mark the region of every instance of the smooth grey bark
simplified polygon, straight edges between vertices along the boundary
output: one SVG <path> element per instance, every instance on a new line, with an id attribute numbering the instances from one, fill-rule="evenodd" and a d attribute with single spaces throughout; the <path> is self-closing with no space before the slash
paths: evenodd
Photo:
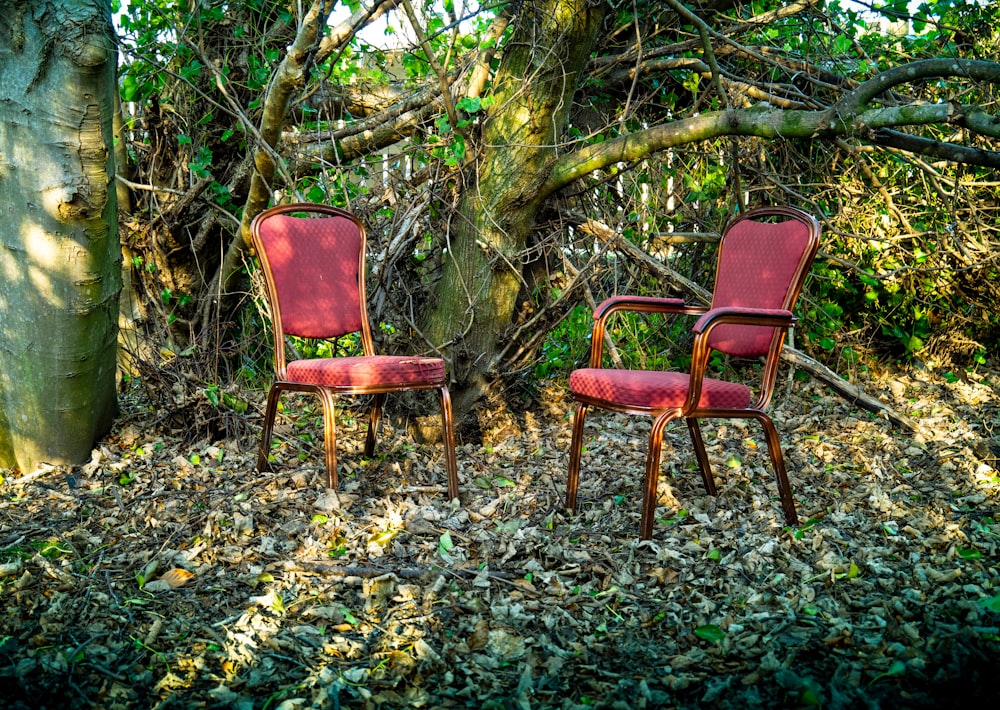
<path id="1" fill-rule="evenodd" d="M 108 430 L 116 411 L 116 350 L 119 290 L 121 285 L 121 248 L 118 240 L 112 132 L 116 58 L 109 0 L 14 0 L 0 13 L 0 467 L 30 471 L 42 464 L 73 464 L 87 459 L 96 439 Z"/>

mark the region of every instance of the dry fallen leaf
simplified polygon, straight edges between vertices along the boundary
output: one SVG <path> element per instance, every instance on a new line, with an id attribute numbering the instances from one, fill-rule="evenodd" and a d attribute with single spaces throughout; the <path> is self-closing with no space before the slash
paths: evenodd
<path id="1" fill-rule="evenodd" d="M 619 415 L 590 414 L 576 516 L 562 510 L 571 422 L 566 404 L 547 402 L 556 418 L 537 417 L 523 433 L 489 447 L 460 444 L 461 505 L 448 503 L 440 443 L 425 448 L 385 421 L 373 460 L 342 471 L 336 498 L 324 489 L 322 446 L 283 453 L 287 465 L 249 480 L 257 449 L 232 440 L 190 442 L 188 428 L 143 432 L 130 449 L 110 438 L 99 465 L 82 473 L 72 498 L 57 499 L 68 515 L 52 516 L 52 492 L 65 484 L 57 471 L 4 488 L 0 501 L 0 633 L 0 689 L 13 687 L 24 707 L 58 706 L 45 692 L 69 694 L 92 706 L 114 697 L 118 707 L 203 706 L 206 701 L 247 708 L 272 695 L 288 706 L 409 707 L 486 706 L 498 699 L 541 710 L 630 702 L 633 707 L 705 707 L 714 696 L 721 707 L 822 703 L 830 707 L 933 707 L 955 683 L 986 671 L 999 653 L 996 561 L 1000 556 L 1000 480 L 981 474 L 970 443 L 980 423 L 1000 424 L 1000 398 L 983 384 L 976 392 L 908 385 L 907 394 L 947 405 L 925 421 L 937 435 L 915 447 L 913 435 L 839 401 L 818 387 L 796 383 L 774 408 L 800 516 L 799 526 L 785 527 L 767 456 L 744 445 L 760 428 L 730 422 L 726 438 L 705 422 L 720 496 L 705 495 L 684 426 L 666 431 L 654 539 L 640 544 L 637 535 L 648 421 Z M 225 451 L 220 461 L 178 469 L 175 459 L 212 446 Z M 368 419 L 337 431 L 344 449 L 362 450 Z M 142 669 L 127 685 L 117 680 L 124 661 Z M 732 454 L 742 459 L 738 469 L 723 465 Z M 294 421 L 297 415 L 293 403 L 281 417 Z"/>
<path id="2" fill-rule="evenodd" d="M 172 588 L 176 588 L 183 585 L 195 576 L 194 573 L 182 568 L 172 568 L 163 574 L 159 579 L 164 582 Z"/>

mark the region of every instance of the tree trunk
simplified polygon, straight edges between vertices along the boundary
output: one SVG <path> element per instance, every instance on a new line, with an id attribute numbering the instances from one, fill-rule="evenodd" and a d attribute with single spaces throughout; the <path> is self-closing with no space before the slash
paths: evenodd
<path id="1" fill-rule="evenodd" d="M 523 7 L 500 64 L 494 90 L 494 104 L 483 126 L 481 156 L 464 190 L 453 232 L 449 236 L 448 252 L 443 275 L 423 327 L 432 344 L 451 353 L 452 373 L 456 383 L 455 409 L 458 416 L 467 415 L 485 391 L 503 335 L 510 325 L 523 279 L 520 257 L 541 202 L 539 188 L 546 182 L 581 72 L 595 41 L 603 15 L 603 4 L 582 0 L 545 0 Z"/>
<path id="2" fill-rule="evenodd" d="M 32 470 L 42 463 L 69 464 L 87 459 L 96 439 L 108 430 L 116 410 L 116 345 L 121 251 L 117 233 L 117 211 L 113 179 L 112 123 L 116 57 L 109 0 L 16 0 L 6 6 L 0 19 L 0 354 L 0 467 Z"/>

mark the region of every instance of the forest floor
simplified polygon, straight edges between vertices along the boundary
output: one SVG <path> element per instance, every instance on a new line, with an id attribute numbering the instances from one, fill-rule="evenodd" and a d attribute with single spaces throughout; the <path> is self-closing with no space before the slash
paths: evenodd
<path id="1" fill-rule="evenodd" d="M 364 418 L 344 416 L 339 432 L 340 490 L 325 491 L 315 412 L 296 400 L 279 425 L 275 473 L 254 473 L 259 401 L 241 415 L 229 412 L 228 433 L 195 440 L 206 397 L 183 394 L 154 405 L 137 398 L 83 467 L 7 475 L 0 489 L 0 706 L 7 708 L 399 708 L 403 707 L 600 708 L 718 707 L 941 708 L 1000 698 L 1000 478 L 998 474 L 1000 391 L 995 373 L 981 371 L 953 384 L 928 374 L 886 376 L 865 388 L 921 423 L 922 432 L 904 431 L 843 401 L 814 381 L 782 386 L 772 411 L 782 439 L 801 520 L 796 529 L 784 526 L 762 433 L 753 421 L 706 422 L 705 433 L 720 489 L 717 499 L 704 494 L 684 425 L 667 431 L 654 540 L 638 542 L 639 490 L 649 420 L 595 412 L 589 418 L 577 516 L 563 511 L 571 407 L 558 388 L 541 396 L 516 420 L 499 422 L 487 445 L 459 444 L 461 502 L 446 501 L 441 446 L 415 443 L 402 426 L 384 425 L 375 459 L 362 461 Z"/>

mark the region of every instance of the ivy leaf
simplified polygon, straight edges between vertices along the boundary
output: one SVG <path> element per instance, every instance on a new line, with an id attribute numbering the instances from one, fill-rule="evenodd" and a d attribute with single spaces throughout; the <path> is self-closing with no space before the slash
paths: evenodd
<path id="1" fill-rule="evenodd" d="M 456 108 L 470 114 L 476 114 L 481 108 L 481 99 L 477 97 L 464 97 L 456 103 Z"/>

